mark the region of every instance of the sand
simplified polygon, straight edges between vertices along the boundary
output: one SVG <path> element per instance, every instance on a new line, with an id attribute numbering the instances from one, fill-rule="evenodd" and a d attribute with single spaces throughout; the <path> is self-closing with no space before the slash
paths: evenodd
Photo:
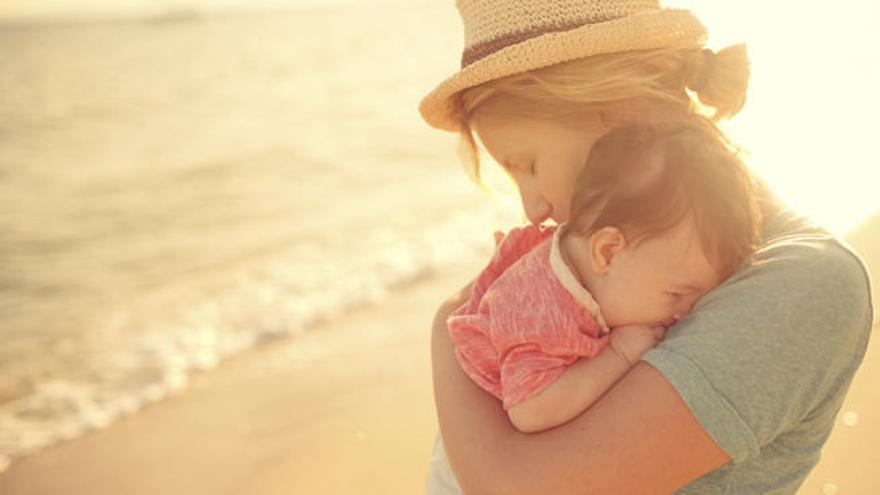
<path id="1" fill-rule="evenodd" d="M 218 370 L 196 377 L 190 390 L 100 431 L 21 460 L 0 476 L 0 493 L 7 495 L 42 494 L 137 495 L 146 494 L 213 495 L 246 493 L 253 495 L 286 494 L 422 493 L 428 460 L 436 430 L 429 362 L 429 325 L 440 300 L 460 287 L 479 266 L 463 266 L 398 290 L 386 300 L 309 330 L 300 336 L 259 349 L 223 364 Z"/>
<path id="2" fill-rule="evenodd" d="M 0 493 L 6 495 L 68 494 L 73 495 L 237 494 L 262 495 L 281 494 L 422 493 L 429 454 L 436 429 L 431 388 L 428 339 L 431 316 L 439 301 L 463 284 L 478 266 L 460 266 L 401 288 L 379 304 L 355 310 L 344 317 L 322 324 L 295 338 L 269 345 L 224 363 L 218 370 L 195 377 L 188 392 L 160 403 L 103 430 L 25 458 L 0 475 Z M 875 495 L 880 492 L 880 391 L 875 385 L 880 377 L 880 341 L 874 337 L 820 463 L 798 494 L 803 495 Z"/>

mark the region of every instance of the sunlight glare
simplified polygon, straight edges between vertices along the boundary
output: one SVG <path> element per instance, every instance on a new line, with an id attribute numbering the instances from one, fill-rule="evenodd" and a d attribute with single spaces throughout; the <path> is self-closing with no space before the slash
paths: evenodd
<path id="1" fill-rule="evenodd" d="M 716 49 L 741 41 L 747 42 L 752 66 L 752 75 L 746 108 L 727 127 L 734 139 L 752 153 L 751 164 L 787 202 L 837 233 L 843 233 L 880 209 L 880 197 L 877 193 L 878 179 L 875 130 L 880 103 L 876 90 L 880 85 L 880 21 L 880 5 L 870 0 L 848 0 L 831 5 L 787 0 L 772 2 L 753 0 L 734 2 L 687 1 L 683 0 L 665 4 L 690 8 L 698 14 L 710 31 L 710 47 Z"/>

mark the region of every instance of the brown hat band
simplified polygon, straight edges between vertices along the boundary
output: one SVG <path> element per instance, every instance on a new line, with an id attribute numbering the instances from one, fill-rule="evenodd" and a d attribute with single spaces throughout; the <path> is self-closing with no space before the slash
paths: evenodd
<path id="1" fill-rule="evenodd" d="M 548 33 L 569 31 L 587 25 L 610 21 L 621 18 L 618 16 L 598 16 L 588 18 L 582 21 L 573 22 L 562 24 L 551 24 L 505 35 L 468 47 L 463 51 L 461 62 L 462 69 L 502 49 Z"/>

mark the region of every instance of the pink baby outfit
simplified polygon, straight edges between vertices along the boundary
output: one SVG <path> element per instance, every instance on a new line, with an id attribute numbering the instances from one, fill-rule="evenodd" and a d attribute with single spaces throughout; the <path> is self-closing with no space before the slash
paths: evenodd
<path id="1" fill-rule="evenodd" d="M 567 367 L 581 357 L 593 357 L 608 344 L 607 327 L 596 302 L 563 260 L 559 247 L 559 238 L 563 228 L 527 226 L 513 229 L 500 243 L 492 260 L 475 281 L 470 299 L 449 316 L 447 323 L 458 361 L 465 372 L 480 386 L 500 399 L 506 410 L 535 395 L 558 379 Z"/>

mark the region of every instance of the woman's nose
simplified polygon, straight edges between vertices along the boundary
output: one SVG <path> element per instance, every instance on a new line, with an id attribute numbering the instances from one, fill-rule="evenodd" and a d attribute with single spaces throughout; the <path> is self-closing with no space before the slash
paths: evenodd
<path id="1" fill-rule="evenodd" d="M 526 215 L 530 222 L 536 225 L 540 224 L 549 218 L 553 212 L 552 206 L 548 200 L 538 191 L 528 187 L 521 187 L 520 191 L 523 207 Z"/>

